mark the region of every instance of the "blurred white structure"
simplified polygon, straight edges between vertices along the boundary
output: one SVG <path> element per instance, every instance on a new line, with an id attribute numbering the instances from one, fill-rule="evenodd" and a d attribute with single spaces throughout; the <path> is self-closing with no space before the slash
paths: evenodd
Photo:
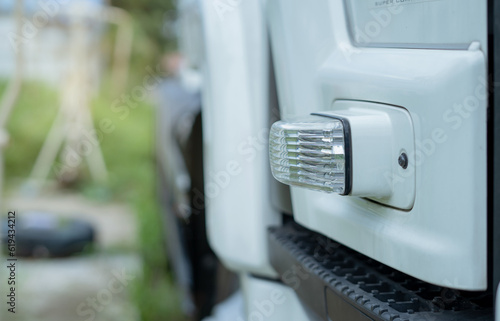
<path id="1" fill-rule="evenodd" d="M 13 13 L 15 0 L 0 0 L 0 33 L 4 36 L 4 41 L 0 42 L 0 78 L 9 78 L 14 74 L 15 65 L 11 62 L 15 61 L 15 55 L 19 44 L 23 45 L 24 64 L 24 79 L 41 80 L 53 86 L 59 86 L 64 80 L 64 74 L 68 68 L 69 59 L 67 47 L 70 39 L 69 27 L 70 21 L 68 14 L 77 3 L 85 3 L 87 7 L 93 6 L 95 11 L 102 7 L 101 1 L 44 1 L 38 2 L 24 0 L 24 16 L 22 20 L 22 27 L 20 31 L 16 30 L 16 20 Z M 98 72 L 101 62 L 97 53 L 98 47 L 95 47 L 95 55 L 89 58 L 92 70 L 98 80 Z M 101 34 L 102 24 L 95 24 L 93 38 L 97 41 Z"/>
<path id="2" fill-rule="evenodd" d="M 121 91 L 126 84 L 133 31 L 130 17 L 123 9 L 104 6 L 100 1 L 83 1 L 61 2 L 53 1 L 39 2 L 34 6 L 27 5 L 28 11 L 21 20 L 21 24 L 16 27 L 15 18 L 3 15 L 0 19 L 0 30 L 8 40 L 0 43 L 0 76 L 11 78 L 16 72 L 13 62 L 20 48 L 23 47 L 23 78 L 41 80 L 60 89 L 60 110 L 37 159 L 28 184 L 39 188 L 47 177 L 61 149 L 76 151 L 77 157 L 87 161 L 93 180 L 104 181 L 107 177 L 107 171 L 98 140 L 90 147 L 84 145 L 85 136 L 95 132 L 90 109 L 90 99 L 97 91 L 100 81 L 100 74 L 103 58 L 100 49 L 101 35 L 109 22 L 118 26 L 113 59 L 112 79 L 116 91 Z M 81 161 L 71 163 L 64 159 L 57 175 L 59 179 L 70 179 L 76 176 Z M 2 121 L 6 122 L 12 103 L 10 108 L 0 111 Z M 0 8 L 5 14 L 5 5 L 10 1 L 1 1 Z"/>

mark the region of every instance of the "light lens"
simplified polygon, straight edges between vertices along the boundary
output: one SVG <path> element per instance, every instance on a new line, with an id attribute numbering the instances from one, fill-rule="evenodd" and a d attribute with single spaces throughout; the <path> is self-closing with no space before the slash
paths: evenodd
<path id="1" fill-rule="evenodd" d="M 327 192 L 333 192 L 341 194 L 347 194 L 346 185 L 346 151 L 344 123 L 338 119 L 315 116 L 293 122 L 279 121 L 273 124 L 270 134 L 270 160 L 273 176 L 282 183 Z"/>

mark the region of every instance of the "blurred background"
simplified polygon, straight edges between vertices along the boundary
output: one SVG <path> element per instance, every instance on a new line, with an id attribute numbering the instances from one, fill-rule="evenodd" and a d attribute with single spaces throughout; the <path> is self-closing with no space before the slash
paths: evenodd
<path id="1" fill-rule="evenodd" d="M 0 200 L 4 242 L 8 224 L 6 219 L 8 211 L 16 211 L 17 252 L 16 273 L 16 314 L 9 313 L 4 302 L 8 291 L 7 251 L 2 252 L 0 274 L 0 320 L 184 320 L 182 302 L 167 262 L 160 206 L 158 200 L 155 153 L 155 109 L 160 105 L 165 81 L 175 74 L 181 59 L 176 53 L 176 10 L 174 0 L 71 1 L 67 0 L 0 0 L 0 131 L 1 187 Z"/>

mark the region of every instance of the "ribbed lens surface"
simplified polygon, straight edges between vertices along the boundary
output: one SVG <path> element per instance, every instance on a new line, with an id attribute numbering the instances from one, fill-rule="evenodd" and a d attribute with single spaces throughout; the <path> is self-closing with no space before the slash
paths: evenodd
<path id="1" fill-rule="evenodd" d="M 313 116 L 309 119 L 298 122 L 291 122 L 279 121 L 273 124 L 270 134 L 270 159 L 273 176 L 279 181 L 285 184 L 299 186 L 322 191 L 343 194 L 345 189 L 345 155 L 344 132 L 342 122 L 335 119 L 317 117 Z"/>

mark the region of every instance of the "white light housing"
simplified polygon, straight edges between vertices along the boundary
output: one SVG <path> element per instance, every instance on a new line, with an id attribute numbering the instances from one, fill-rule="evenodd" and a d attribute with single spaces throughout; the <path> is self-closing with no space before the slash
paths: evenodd
<path id="1" fill-rule="evenodd" d="M 406 210 L 412 208 L 415 197 L 415 152 L 412 123 L 407 111 L 398 107 L 362 102 L 336 101 L 335 110 L 313 114 L 308 116 L 277 122 L 271 128 L 269 145 L 271 169 L 274 177 L 279 181 L 285 184 L 331 193 L 368 198 L 379 203 Z"/>
<path id="2" fill-rule="evenodd" d="M 349 128 L 349 123 L 341 118 L 335 118 L 315 116 L 310 117 L 294 122 L 279 121 L 273 124 L 270 134 L 270 160 L 273 176 L 279 181 L 285 184 L 299 186 L 326 192 L 334 192 L 343 195 L 349 194 L 351 186 L 351 154 Z"/>

